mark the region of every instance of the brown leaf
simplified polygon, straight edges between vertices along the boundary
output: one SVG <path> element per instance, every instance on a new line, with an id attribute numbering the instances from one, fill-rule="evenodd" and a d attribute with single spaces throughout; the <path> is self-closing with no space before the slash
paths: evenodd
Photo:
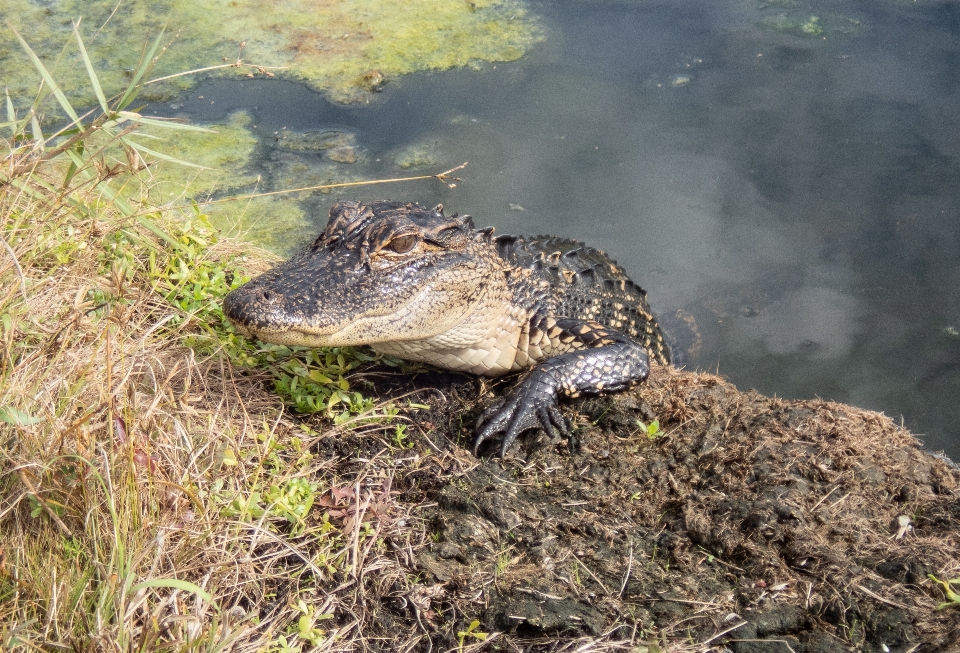
<path id="1" fill-rule="evenodd" d="M 151 473 L 156 471 L 157 467 L 157 462 L 155 457 L 151 457 L 139 447 L 135 449 L 133 457 L 135 465 L 142 467 L 146 467 Z"/>
<path id="2" fill-rule="evenodd" d="M 332 497 L 339 502 L 345 500 L 352 500 L 356 498 L 356 494 L 352 486 L 344 486 L 342 487 L 332 487 L 330 491 Z"/>
<path id="3" fill-rule="evenodd" d="M 114 429 L 117 440 L 121 443 L 126 443 L 128 434 L 126 423 L 124 419 L 120 414 L 115 412 L 114 415 Z"/>

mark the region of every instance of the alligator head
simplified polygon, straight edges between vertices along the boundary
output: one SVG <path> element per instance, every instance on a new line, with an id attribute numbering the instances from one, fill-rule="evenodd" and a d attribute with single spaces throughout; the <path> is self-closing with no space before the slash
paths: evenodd
<path id="1" fill-rule="evenodd" d="M 341 202 L 331 208 L 327 227 L 311 246 L 284 263 L 229 293 L 223 301 L 224 313 L 244 335 L 279 344 L 314 346 L 337 346 L 420 340 L 443 334 L 468 318 L 500 271 L 503 263 L 493 259 L 482 245 L 483 232 L 475 232 L 471 217 L 443 216 L 441 205 L 431 210 L 416 204 L 380 201 L 365 205 L 358 202 Z"/>

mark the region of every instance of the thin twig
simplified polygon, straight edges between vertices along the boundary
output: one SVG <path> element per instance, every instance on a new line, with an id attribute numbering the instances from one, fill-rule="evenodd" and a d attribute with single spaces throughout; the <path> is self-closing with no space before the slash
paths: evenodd
<path id="1" fill-rule="evenodd" d="M 841 486 L 837 485 L 832 489 L 825 495 L 813 506 L 808 511 L 812 513 L 818 507 Z"/>
<path id="2" fill-rule="evenodd" d="M 885 598 L 870 590 L 862 585 L 858 584 L 854 586 L 859 590 L 876 600 L 891 606 L 906 610 L 911 610 L 911 607 Z"/>
<path id="3" fill-rule="evenodd" d="M 108 17 L 93 36 L 90 41 L 91 43 L 95 41 L 99 35 L 113 17 L 121 5 L 124 0 L 119 0 L 117 4 L 111 13 Z M 77 23 L 79 26 L 79 19 Z"/>
<path id="4" fill-rule="evenodd" d="M 14 251 L 4 238 L 0 235 L 0 241 L 9 254 L 17 271 L 19 277 L 21 288 L 21 293 L 25 304 L 27 301 L 27 294 L 24 274 Z"/>
<path id="5" fill-rule="evenodd" d="M 618 596 L 622 598 L 628 582 L 630 575 L 632 567 L 633 559 L 633 546 L 631 543 L 629 554 L 628 566 L 623 579 L 620 591 Z"/>
<path id="6" fill-rule="evenodd" d="M 770 643 L 775 642 L 784 644 L 788 653 L 795 653 L 794 649 L 789 644 L 788 640 L 782 639 L 738 639 L 740 638 L 728 640 L 732 643 L 740 642 L 749 643 Z"/>
<path id="7" fill-rule="evenodd" d="M 724 630 L 717 633 L 708 639 L 699 643 L 702 645 L 707 644 L 722 636 L 727 634 L 749 623 L 749 622 L 745 620 Z"/>
<path id="8" fill-rule="evenodd" d="M 610 592 L 605 586 L 599 578 L 589 569 L 586 564 L 581 561 L 579 557 L 572 553 L 571 555 L 578 563 L 598 584 L 603 590 L 606 594 L 610 594 Z"/>
<path id="9" fill-rule="evenodd" d="M 244 64 L 238 60 L 237 62 L 222 64 L 186 71 L 149 80 L 142 85 L 144 86 L 179 77 L 225 68 L 235 68 L 246 67 L 258 70 L 282 70 L 290 68 L 290 66 L 272 67 L 264 66 L 253 64 Z"/>

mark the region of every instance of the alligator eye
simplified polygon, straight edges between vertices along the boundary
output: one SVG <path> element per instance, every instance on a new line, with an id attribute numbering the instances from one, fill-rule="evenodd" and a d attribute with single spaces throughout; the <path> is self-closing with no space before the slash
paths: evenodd
<path id="1" fill-rule="evenodd" d="M 414 235 L 403 235 L 392 239 L 386 247 L 395 253 L 402 254 L 410 252 L 417 245 L 417 237 Z"/>

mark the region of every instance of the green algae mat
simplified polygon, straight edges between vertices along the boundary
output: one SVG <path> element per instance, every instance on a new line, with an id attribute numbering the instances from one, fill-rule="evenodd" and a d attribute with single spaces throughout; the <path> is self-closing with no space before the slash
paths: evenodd
<path id="1" fill-rule="evenodd" d="M 383 0 L 293 0 L 265 3 L 254 0 L 200 0 L 58 1 L 6 0 L 0 10 L 0 61 L 4 84 L 12 97 L 30 98 L 37 90 L 35 70 L 23 56 L 8 27 L 17 28 L 46 62 L 65 89 L 83 89 L 87 80 L 78 56 L 63 44 L 70 42 L 73 21 L 81 20 L 81 33 L 107 90 L 125 86 L 124 72 L 135 69 L 146 43 L 162 31 L 169 36 L 169 45 L 158 62 L 154 77 L 241 61 L 271 69 L 271 73 L 301 80 L 339 102 L 358 102 L 384 79 L 416 71 L 441 70 L 488 61 L 518 60 L 541 36 L 536 20 L 519 0 L 417 0 L 408 4 Z M 157 89 L 157 95 L 188 86 L 192 78 L 180 77 Z M 254 68 L 226 69 L 231 74 L 266 74 Z"/>
<path id="2" fill-rule="evenodd" d="M 266 3 L 249 0 L 141 0 L 80 2 L 76 0 L 7 0 L 0 8 L 0 79 L 15 108 L 27 108 L 41 87 L 38 73 L 12 33 L 18 31 L 44 62 L 71 101 L 79 107 L 96 105 L 72 32 L 76 23 L 108 97 L 126 87 L 148 44 L 161 34 L 164 48 L 149 76 L 160 82 L 147 85 L 140 96 L 149 102 L 172 98 L 194 84 L 199 76 L 179 74 L 199 70 L 226 77 L 276 77 L 301 82 L 339 103 L 364 103 L 384 82 L 412 72 L 479 66 L 484 62 L 515 61 L 543 36 L 537 21 L 520 0 L 418 0 L 409 4 L 380 0 L 295 0 Z M 252 165 L 259 140 L 248 115 L 241 113 L 211 127 L 215 133 L 145 133 L 146 138 L 159 138 L 156 150 L 203 168 L 186 167 L 165 162 L 150 166 L 145 185 L 135 191 L 160 205 L 196 199 L 217 227 L 281 252 L 312 230 L 301 203 L 305 195 L 262 197 L 227 205 L 203 204 L 207 198 L 358 180 L 369 174 L 350 134 L 334 134 L 336 142 L 309 147 L 315 134 L 292 134 L 276 147 L 289 150 L 270 179 L 259 179 Z M 58 121 L 55 104 L 49 103 L 43 130 L 48 131 Z"/>

